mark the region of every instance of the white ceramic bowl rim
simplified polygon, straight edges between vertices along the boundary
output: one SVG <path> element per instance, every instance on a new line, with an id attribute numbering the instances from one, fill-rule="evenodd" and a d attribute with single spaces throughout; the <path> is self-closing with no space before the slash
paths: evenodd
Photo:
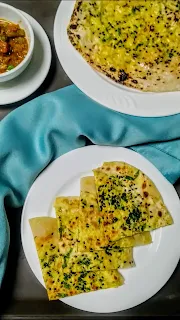
<path id="1" fill-rule="evenodd" d="M 13 69 L 7 72 L 0 74 L 0 78 L 6 77 L 8 75 L 18 71 L 22 66 L 23 65 L 24 65 L 31 55 L 33 51 L 34 47 L 34 33 L 32 28 L 29 22 L 25 17 L 19 10 L 12 6 L 4 3 L 0 3 L 0 7 L 3 7 L 11 10 L 15 12 L 16 12 L 17 16 L 18 14 L 20 18 L 26 22 L 28 29 L 30 37 L 30 42 L 28 52 L 26 56 L 20 64 Z"/>

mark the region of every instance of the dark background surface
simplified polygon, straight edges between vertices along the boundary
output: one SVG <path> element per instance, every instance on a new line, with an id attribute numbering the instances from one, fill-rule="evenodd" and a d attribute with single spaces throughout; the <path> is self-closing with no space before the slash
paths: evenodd
<path id="1" fill-rule="evenodd" d="M 8 263 L 6 272 L 2 287 L 0 291 L 0 318 L 5 319 L 57 319 L 72 319 L 99 318 L 106 319 L 106 317 L 115 318 L 123 318 L 158 315 L 180 315 L 180 266 L 179 264 L 168 283 L 151 299 L 135 308 L 122 312 L 108 315 L 100 314 L 96 315 L 92 313 L 83 312 L 68 306 L 59 301 L 48 302 L 46 292 L 33 274 L 27 262 L 21 245 L 20 232 L 21 209 L 13 209 L 9 208 L 7 211 L 8 219 L 10 224 L 11 240 Z M 50 40 L 52 46 L 53 56 L 51 68 L 48 76 L 43 85 L 31 96 L 25 100 L 15 104 L 2 107 L 0 107 L 0 120 L 10 112 L 24 103 L 41 94 L 52 91 L 71 84 L 70 80 L 64 72 L 57 58 L 54 47 L 53 38 L 53 26 L 55 14 L 60 1 L 56 0 L 11 0 L 9 1 L 1 1 L 23 10 L 33 16 L 44 28 Z M 176 183 L 176 189 L 180 195 L 180 183 Z M 173 248 L 167 248 L 167 255 L 169 250 L 173 250 Z M 137 284 L 137 295 L 138 293 L 138 282 Z M 156 278 L 156 274 L 153 276 Z"/>

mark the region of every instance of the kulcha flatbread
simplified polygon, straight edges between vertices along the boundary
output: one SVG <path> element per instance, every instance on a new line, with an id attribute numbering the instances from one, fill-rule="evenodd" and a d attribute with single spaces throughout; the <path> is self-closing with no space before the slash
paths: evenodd
<path id="1" fill-rule="evenodd" d="M 113 270 L 121 268 L 121 269 L 134 267 L 135 265 L 133 257 L 133 252 L 132 248 L 122 248 L 118 247 L 114 248 L 112 245 L 111 251 L 109 248 L 105 248 L 104 250 L 91 252 L 79 253 L 71 254 L 68 259 L 67 262 L 67 266 L 66 271 L 72 270 L 74 272 L 92 271 L 95 272 L 102 270 Z"/>
<path id="2" fill-rule="evenodd" d="M 112 249 L 116 249 L 118 247 L 123 248 L 134 247 L 147 245 L 151 243 L 152 243 L 152 238 L 150 232 L 141 232 L 143 233 L 136 234 L 132 236 L 126 237 L 123 238 L 113 242 L 109 242 L 108 248 L 110 251 L 111 247 Z"/>
<path id="3" fill-rule="evenodd" d="M 85 59 L 92 67 L 118 83 L 144 91 L 161 92 L 180 90 L 180 48 L 179 44 L 180 26 L 179 20 L 180 16 L 180 4 L 179 0 L 123 0 L 112 1 L 102 0 L 96 1 L 90 0 L 88 1 L 77 1 L 67 30 L 68 36 L 70 41 L 74 47 Z"/>
<path id="4" fill-rule="evenodd" d="M 108 247 L 104 247 L 101 251 L 85 252 L 77 252 L 78 234 L 81 229 L 81 224 L 79 227 L 78 225 L 80 214 L 80 210 L 76 210 L 80 205 L 80 200 L 76 197 L 60 197 L 55 200 L 55 204 L 56 214 L 58 222 L 59 243 L 60 243 L 59 247 L 62 260 L 62 272 L 76 272 L 87 271 L 112 270 L 122 268 L 134 267 L 133 252 L 132 248 L 121 248 L 117 246 L 112 247 L 110 251 Z M 63 227 L 63 235 L 62 232 L 62 225 Z M 74 229 L 75 225 L 77 230 Z M 76 221 L 76 225 L 73 222 Z M 71 231 L 69 234 L 69 230 Z"/>
<path id="5" fill-rule="evenodd" d="M 109 250 L 110 249 L 114 248 L 114 250 L 120 249 L 128 247 L 132 247 L 149 244 L 153 241 L 149 232 L 145 232 L 129 237 L 124 238 L 112 243 L 113 242 L 109 242 L 111 233 L 107 239 L 108 234 L 105 221 L 104 220 L 104 212 L 99 210 L 96 190 L 95 181 L 93 176 L 81 178 L 80 187 L 81 185 L 80 198 L 80 223 L 78 240 L 78 251 L 83 252 L 97 250 L 101 250 L 105 248 Z"/>
<path id="6" fill-rule="evenodd" d="M 149 231 L 172 224 L 173 220 L 167 209 L 159 192 L 151 180 L 142 172 L 136 168 L 126 163 L 120 162 L 110 162 L 108 163 L 104 163 L 102 167 L 94 170 L 95 181 L 98 197 L 98 201 L 100 210 L 104 215 L 104 224 L 106 227 L 106 235 L 109 240 L 114 241 L 124 237 L 131 236 L 140 232 Z"/>
<path id="7" fill-rule="evenodd" d="M 45 217 L 39 217 L 37 218 L 30 219 L 30 224 L 34 238 L 38 255 L 39 260 L 41 267 L 44 280 L 48 295 L 49 300 L 54 300 L 68 296 L 72 296 L 78 294 L 97 290 L 101 289 L 105 289 L 119 286 L 123 284 L 124 280 L 122 276 L 115 270 L 92 272 L 84 272 L 78 273 L 72 272 L 66 273 L 61 271 L 62 269 L 62 262 L 61 258 L 59 254 L 59 238 L 58 234 L 57 221 L 55 218 Z"/>
<path id="8" fill-rule="evenodd" d="M 94 178 L 95 177 L 85 177 L 81 178 L 80 183 L 80 217 L 79 222 L 78 251 L 81 252 L 99 250 L 103 247 L 107 246 L 109 242 L 105 237 L 104 228 L 104 220 L 102 212 L 99 209 Z"/>
<path id="9" fill-rule="evenodd" d="M 78 229 L 79 227 L 79 197 L 58 197 L 55 201 L 54 205 L 56 213 L 59 235 L 59 244 L 60 250 L 62 254 L 68 254 L 70 249 L 71 251 L 73 247 L 73 252 L 77 252 Z"/>

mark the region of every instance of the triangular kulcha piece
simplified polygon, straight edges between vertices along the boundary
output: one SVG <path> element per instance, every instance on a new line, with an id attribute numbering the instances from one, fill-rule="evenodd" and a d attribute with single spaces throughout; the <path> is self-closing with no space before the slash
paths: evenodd
<path id="1" fill-rule="evenodd" d="M 81 182 L 80 201 L 80 209 L 81 213 L 80 218 L 79 239 L 78 246 L 78 251 L 88 251 L 101 250 L 105 247 L 112 248 L 112 246 L 121 248 L 138 246 L 143 245 L 149 244 L 153 241 L 149 232 L 144 232 L 140 234 L 129 237 L 124 238 L 114 243 L 110 243 L 111 232 L 108 238 L 108 234 L 104 232 L 107 228 L 105 223 L 103 211 L 100 211 L 98 203 L 96 190 L 94 177 L 92 176 L 81 178 Z"/>
<path id="2" fill-rule="evenodd" d="M 110 162 L 108 163 L 104 163 L 102 167 L 93 170 L 98 198 L 99 208 L 104 217 L 104 222 L 106 226 L 106 231 L 105 229 L 107 240 L 115 241 L 123 237 L 131 236 L 144 231 L 149 231 L 172 224 L 173 220 L 167 209 L 159 192 L 153 182 L 142 172 L 138 169 L 124 162 Z"/>

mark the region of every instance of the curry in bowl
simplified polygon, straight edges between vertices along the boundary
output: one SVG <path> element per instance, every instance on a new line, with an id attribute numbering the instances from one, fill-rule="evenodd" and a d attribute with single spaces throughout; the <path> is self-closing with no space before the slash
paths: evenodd
<path id="1" fill-rule="evenodd" d="M 28 47 L 29 47 L 25 32 L 23 29 L 21 29 L 19 25 L 8 21 L 3 19 L 0 19 L 0 74 L 7 72 L 13 69 L 21 63 L 27 54 L 28 52 Z"/>

